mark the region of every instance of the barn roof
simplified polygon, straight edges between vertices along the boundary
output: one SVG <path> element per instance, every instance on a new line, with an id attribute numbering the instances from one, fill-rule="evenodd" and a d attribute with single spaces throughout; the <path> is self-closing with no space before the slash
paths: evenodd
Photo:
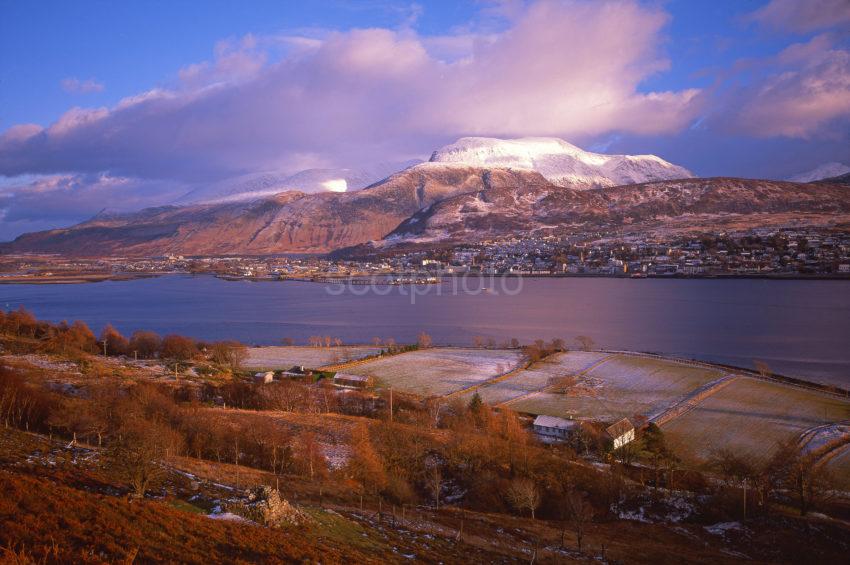
<path id="1" fill-rule="evenodd" d="M 533 425 L 538 426 L 562 429 L 571 429 L 577 425 L 577 422 L 573 420 L 569 420 L 557 417 L 545 415 L 538 415 L 535 419 Z"/>
<path id="2" fill-rule="evenodd" d="M 634 430 L 634 426 L 632 424 L 627 418 L 623 418 L 623 419 L 608 427 L 605 431 L 613 438 L 617 438 L 632 430 Z"/>

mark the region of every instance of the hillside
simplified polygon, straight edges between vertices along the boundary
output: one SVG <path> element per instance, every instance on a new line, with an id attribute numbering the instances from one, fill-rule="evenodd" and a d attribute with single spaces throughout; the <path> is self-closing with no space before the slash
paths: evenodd
<path id="1" fill-rule="evenodd" d="M 75 255 L 160 255 L 170 253 L 187 255 L 305 253 L 323 253 L 373 242 L 381 245 L 408 242 L 469 241 L 481 238 L 529 234 L 541 229 L 577 232 L 628 226 L 633 230 L 683 223 L 733 217 L 752 225 L 782 225 L 789 215 L 817 215 L 814 221 L 826 224 L 846 222 L 850 213 L 850 193 L 840 184 L 823 183 L 803 184 L 787 182 L 724 178 L 671 180 L 593 189 L 579 189 L 555 186 L 537 172 L 523 169 L 489 168 L 430 162 L 412 167 L 358 192 L 309 194 L 292 191 L 257 201 L 154 208 L 131 214 L 111 215 L 103 214 L 70 228 L 25 234 L 1 248 L 7 252 L 56 252 Z"/>
<path id="2" fill-rule="evenodd" d="M 536 357 L 534 348 L 399 351 L 388 346 L 385 356 L 371 361 L 380 380 L 392 381 L 395 392 L 390 403 L 385 390 L 341 389 L 328 382 L 287 379 L 261 384 L 235 362 L 216 355 L 223 345 L 238 350 L 232 341 L 201 345 L 175 335 L 135 360 L 123 335 L 112 333 L 106 357 L 85 324 L 52 325 L 21 311 L 0 312 L 0 422 L 0 563 L 225 562 L 426 563 L 561 563 L 565 561 L 628 563 L 839 562 L 848 550 L 847 499 L 817 461 L 832 446 L 840 458 L 846 438 L 825 434 L 822 426 L 806 429 L 806 444 L 776 443 L 769 462 L 751 461 L 731 452 L 712 455 L 713 465 L 696 467 L 688 464 L 688 442 L 665 443 L 666 430 L 641 425 L 632 447 L 615 451 L 604 435 L 606 400 L 665 404 L 716 375 L 659 359 L 618 355 L 603 364 L 597 352 L 554 352 L 537 364 L 496 377 L 521 355 Z M 483 392 L 512 383 L 522 398 L 541 387 L 571 404 L 586 396 L 582 426 L 567 441 L 553 444 L 530 432 L 530 421 L 505 404 L 497 411 L 451 392 L 469 393 L 471 381 Z M 734 406 L 736 413 L 760 420 L 764 403 L 777 403 L 777 394 L 762 398 L 757 394 Z M 441 402 L 426 402 L 419 396 L 435 383 L 442 383 Z M 737 437 L 769 427 L 781 431 L 784 421 L 737 428 Z M 793 488 L 798 472 L 810 486 L 803 494 Z M 574 381 L 555 380 L 566 371 L 580 371 Z M 191 343 L 191 351 L 174 350 L 175 339 Z M 694 426 L 687 434 L 704 434 L 713 427 Z M 786 405 L 803 397 L 789 388 Z M 754 487 L 741 491 L 739 477 L 745 476 Z M 629 375 L 637 375 L 643 386 L 635 391 Z M 579 396 L 556 392 L 562 386 L 572 387 Z M 312 349 L 290 348 L 289 355 Z"/>

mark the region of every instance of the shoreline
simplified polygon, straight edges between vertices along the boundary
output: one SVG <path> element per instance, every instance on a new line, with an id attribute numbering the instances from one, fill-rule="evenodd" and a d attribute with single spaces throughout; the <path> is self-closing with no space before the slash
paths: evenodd
<path id="1" fill-rule="evenodd" d="M 54 284 L 83 284 L 110 281 L 118 282 L 177 275 L 188 276 L 209 276 L 228 282 L 248 281 L 253 282 L 284 282 L 343 283 L 347 281 L 361 281 L 375 279 L 376 282 L 389 277 L 411 277 L 410 273 L 391 273 L 338 276 L 321 275 L 277 278 L 266 276 L 247 276 L 184 272 L 132 273 L 94 275 L 42 276 L 0 276 L 0 284 L 12 285 L 17 284 L 47 285 Z M 413 282 L 401 284 L 437 284 L 444 281 L 467 277 L 475 277 L 484 279 L 504 277 L 542 279 L 617 279 L 640 280 L 759 280 L 782 281 L 814 281 L 819 280 L 850 281 L 850 274 L 756 274 L 711 274 L 703 275 L 683 274 L 661 275 L 648 274 L 644 276 L 636 277 L 628 274 L 618 275 L 590 273 L 555 273 L 551 274 L 537 273 L 509 273 L 495 274 L 473 273 L 459 273 L 455 274 L 431 275 L 440 280 L 436 283 L 432 282 L 425 283 Z"/>

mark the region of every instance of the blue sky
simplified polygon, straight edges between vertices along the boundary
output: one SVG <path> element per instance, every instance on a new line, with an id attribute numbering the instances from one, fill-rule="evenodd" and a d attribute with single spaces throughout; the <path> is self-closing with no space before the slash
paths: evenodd
<path id="1" fill-rule="evenodd" d="M 635 0 L 613 1 L 398 2 L 390 0 L 285 2 L 275 1 L 0 1 L 0 239 L 30 230 L 74 223 L 104 207 L 123 210 L 166 203 L 199 186 L 259 171 L 295 172 L 313 167 L 349 167 L 427 157 L 434 148 L 465 135 L 519 136 L 542 135 L 562 137 L 585 148 L 608 152 L 655 153 L 702 176 L 785 177 L 829 161 L 850 161 L 850 4 L 845 0 Z"/>

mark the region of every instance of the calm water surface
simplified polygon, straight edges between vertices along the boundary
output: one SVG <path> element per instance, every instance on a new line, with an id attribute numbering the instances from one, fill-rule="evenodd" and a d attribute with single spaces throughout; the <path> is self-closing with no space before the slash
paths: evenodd
<path id="1" fill-rule="evenodd" d="M 754 359 L 764 359 L 777 372 L 835 383 L 850 385 L 850 281 L 699 280 L 642 280 L 598 278 L 523 279 L 521 292 L 514 293 L 517 281 L 507 283 L 512 294 L 504 293 L 499 280 L 482 283 L 489 291 L 480 293 L 481 282 L 468 282 L 471 293 L 452 293 L 452 282 L 420 289 L 414 298 L 406 288 L 383 287 L 380 294 L 356 287 L 331 294 L 325 285 L 305 282 L 229 282 L 206 276 L 170 276 L 161 278 L 73 285 L 0 285 L 0 306 L 10 310 L 24 304 L 40 318 L 56 321 L 82 319 L 97 332 L 108 322 L 127 334 L 137 329 L 150 329 L 163 334 L 174 332 L 209 340 L 229 338 L 255 344 L 274 344 L 289 336 L 303 343 L 309 335 L 330 335 L 351 342 L 369 342 L 374 336 L 412 342 L 421 330 L 430 333 L 438 344 L 469 345 L 476 334 L 501 340 L 516 337 L 522 340 L 589 335 L 602 347 L 665 353 L 750 367 Z"/>

